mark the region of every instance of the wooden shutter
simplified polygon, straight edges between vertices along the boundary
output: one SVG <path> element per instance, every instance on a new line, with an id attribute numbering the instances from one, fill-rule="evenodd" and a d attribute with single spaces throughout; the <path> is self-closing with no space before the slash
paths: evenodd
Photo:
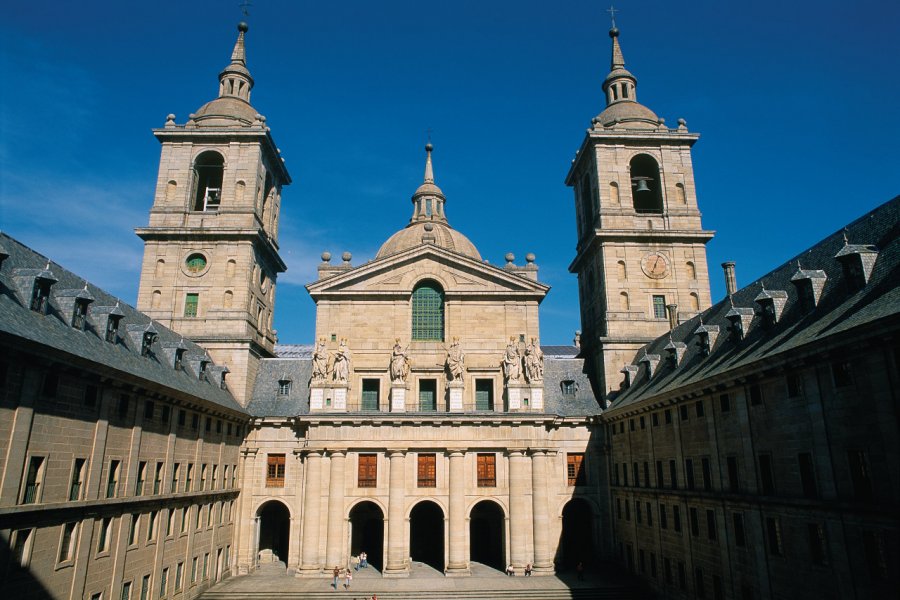
<path id="1" fill-rule="evenodd" d="M 418 473 L 417 477 L 418 487 L 436 487 L 436 454 L 418 454 Z"/>
<path id="2" fill-rule="evenodd" d="M 377 455 L 373 454 L 360 454 L 358 464 L 358 487 L 376 487 L 377 483 Z"/>

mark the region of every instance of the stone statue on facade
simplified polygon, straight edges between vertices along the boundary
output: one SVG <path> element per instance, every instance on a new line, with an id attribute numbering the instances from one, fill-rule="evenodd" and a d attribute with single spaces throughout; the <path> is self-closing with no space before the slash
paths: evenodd
<path id="1" fill-rule="evenodd" d="M 312 383 L 321 383 L 325 382 L 327 378 L 328 356 L 326 345 L 325 338 L 320 338 L 315 347 L 312 358 Z"/>
<path id="2" fill-rule="evenodd" d="M 339 346 L 333 357 L 332 374 L 332 380 L 335 382 L 345 383 L 348 381 L 350 369 L 350 352 L 348 347 L 346 338 L 342 338 Z"/>
<path id="3" fill-rule="evenodd" d="M 401 346 L 399 337 L 397 338 L 393 347 L 390 365 L 390 376 L 392 382 L 405 382 L 408 376 L 410 368 L 410 360 L 408 354 L 408 345 L 406 349 Z"/>
<path id="4" fill-rule="evenodd" d="M 458 337 L 454 337 L 451 345 L 448 351 L 446 361 L 446 365 L 449 375 L 449 381 L 461 381 L 463 374 L 465 356 L 461 348 Z"/>
<path id="5" fill-rule="evenodd" d="M 510 337 L 502 364 L 504 376 L 507 383 L 517 383 L 521 376 L 521 359 L 516 342 L 514 337 Z"/>
<path id="6" fill-rule="evenodd" d="M 542 383 L 544 366 L 543 359 L 543 353 L 536 338 L 532 337 L 530 343 L 526 346 L 524 359 L 525 367 L 525 375 L 529 383 Z"/>

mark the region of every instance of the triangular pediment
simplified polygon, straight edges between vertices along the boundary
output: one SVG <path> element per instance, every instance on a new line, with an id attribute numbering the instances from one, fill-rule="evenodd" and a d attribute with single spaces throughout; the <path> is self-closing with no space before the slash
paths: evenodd
<path id="1" fill-rule="evenodd" d="M 485 295 L 492 296 L 505 295 L 543 298 L 549 290 L 548 286 L 511 271 L 491 265 L 434 245 L 423 245 L 393 255 L 371 261 L 307 285 L 307 289 L 314 299 L 324 295 L 409 295 L 418 282 L 428 279 L 437 281 L 443 288 L 446 295 Z"/>

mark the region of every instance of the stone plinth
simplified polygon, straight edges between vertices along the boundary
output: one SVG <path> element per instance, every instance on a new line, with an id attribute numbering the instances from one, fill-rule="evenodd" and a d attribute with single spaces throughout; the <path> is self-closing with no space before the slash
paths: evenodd
<path id="1" fill-rule="evenodd" d="M 506 391 L 507 411 L 520 411 L 529 407 L 523 405 L 523 399 L 528 398 L 530 404 L 530 385 L 523 383 L 518 382 L 514 383 L 507 383 L 505 387 Z"/>
<path id="2" fill-rule="evenodd" d="M 463 395 L 464 383 L 460 380 L 455 380 L 447 383 L 446 385 L 449 397 L 449 412 L 463 412 Z"/>
<path id="3" fill-rule="evenodd" d="M 310 388 L 310 411 L 322 410 L 324 407 L 326 392 L 326 384 L 322 383 L 311 383 Z"/>
<path id="4" fill-rule="evenodd" d="M 390 412 L 405 412 L 405 402 L 407 389 L 405 383 L 401 382 L 394 382 L 391 384 L 390 397 Z"/>

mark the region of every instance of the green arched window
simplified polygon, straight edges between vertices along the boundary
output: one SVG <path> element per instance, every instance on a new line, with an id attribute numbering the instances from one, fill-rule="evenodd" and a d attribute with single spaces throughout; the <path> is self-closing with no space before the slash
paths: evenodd
<path id="1" fill-rule="evenodd" d="M 444 296 L 442 288 L 435 281 L 426 281 L 419 284 L 414 290 L 412 296 L 412 340 L 444 341 Z"/>

